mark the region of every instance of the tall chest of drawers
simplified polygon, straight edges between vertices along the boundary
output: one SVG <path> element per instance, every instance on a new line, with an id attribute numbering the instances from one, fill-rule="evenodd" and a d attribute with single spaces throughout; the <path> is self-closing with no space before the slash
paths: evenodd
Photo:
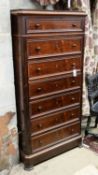
<path id="1" fill-rule="evenodd" d="M 17 112 L 18 120 L 19 136 L 19 140 L 20 154 L 26 168 L 30 168 L 31 166 L 48 159 L 54 156 L 73 148 L 77 146 L 81 143 L 81 117 L 82 95 L 83 60 L 84 36 L 85 18 L 85 14 L 82 12 L 67 12 L 45 11 L 19 10 L 13 10 L 11 13 L 12 28 L 13 50 L 15 77 L 16 96 Z"/>

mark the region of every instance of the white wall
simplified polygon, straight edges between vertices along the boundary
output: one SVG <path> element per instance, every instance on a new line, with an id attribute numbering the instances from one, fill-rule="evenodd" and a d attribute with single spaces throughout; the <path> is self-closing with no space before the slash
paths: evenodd
<path id="1" fill-rule="evenodd" d="M 13 0 L 9 0 L 10 2 L 10 8 L 13 9 L 41 9 L 41 6 L 34 0 L 14 0 L 14 3 Z"/>
<path id="2" fill-rule="evenodd" d="M 11 110 L 15 111 L 15 101 L 14 84 L 13 69 L 12 52 L 11 36 L 10 21 L 10 7 L 9 0 L 0 0 L 0 116 L 5 114 L 7 112 Z"/>
<path id="3" fill-rule="evenodd" d="M 15 94 L 14 80 L 13 65 L 12 46 L 11 30 L 10 15 L 10 10 L 13 9 L 40 9 L 40 6 L 32 0 L 0 0 L 0 132 L 0 171 L 3 171 L 3 169 L 6 169 L 6 171 L 14 164 L 18 163 L 18 140 L 17 121 L 16 107 Z"/>

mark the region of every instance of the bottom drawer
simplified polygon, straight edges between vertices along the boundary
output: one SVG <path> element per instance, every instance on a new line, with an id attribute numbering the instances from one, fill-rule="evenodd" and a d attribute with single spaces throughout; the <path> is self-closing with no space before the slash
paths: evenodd
<path id="1" fill-rule="evenodd" d="M 75 136 L 79 135 L 80 131 L 80 124 L 79 122 L 71 125 L 70 125 L 60 128 L 59 128 L 55 130 L 50 131 L 52 132 L 48 132 L 39 136 L 35 137 L 32 137 L 32 144 L 33 152 L 35 152 L 47 147 L 48 147 L 57 143 L 57 142 L 64 141 Z"/>

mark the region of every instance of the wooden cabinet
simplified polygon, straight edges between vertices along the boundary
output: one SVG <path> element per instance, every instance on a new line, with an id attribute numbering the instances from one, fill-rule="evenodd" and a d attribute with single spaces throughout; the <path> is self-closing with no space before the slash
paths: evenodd
<path id="1" fill-rule="evenodd" d="M 26 168 L 29 168 L 36 164 L 77 146 L 81 143 L 81 117 L 82 95 L 83 64 L 84 36 L 85 18 L 85 14 L 82 12 L 68 12 L 44 11 L 22 10 L 13 10 L 11 13 L 12 28 L 13 50 L 15 77 L 16 96 L 17 110 L 19 134 L 19 142 L 20 152 L 21 158 L 24 163 Z"/>

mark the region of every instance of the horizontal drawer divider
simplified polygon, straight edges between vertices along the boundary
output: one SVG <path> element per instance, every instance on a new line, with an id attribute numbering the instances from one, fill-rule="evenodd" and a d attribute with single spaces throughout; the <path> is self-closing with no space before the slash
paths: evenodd
<path id="1" fill-rule="evenodd" d="M 68 59 L 69 60 L 73 58 L 77 59 L 81 58 L 82 60 L 81 54 L 77 54 L 76 56 L 76 54 L 69 56 L 71 55 L 67 55 L 67 56 L 64 54 L 61 55 L 59 56 L 60 55 L 56 56 L 51 57 L 53 58 L 47 57 L 44 59 L 39 60 L 37 59 L 26 60 L 29 64 L 30 62 L 35 63 L 40 63 L 47 62 L 51 62 L 51 60 L 54 60 L 55 61 Z"/>
<path id="2" fill-rule="evenodd" d="M 56 141 L 52 143 L 42 147 L 43 148 L 38 148 L 35 150 L 33 150 L 33 153 L 40 152 L 38 151 L 45 150 L 47 148 L 52 147 L 52 149 L 54 145 L 58 145 L 59 143 L 63 143 L 64 145 L 64 141 L 67 141 L 75 137 L 80 136 L 80 135 L 81 134 L 77 133 L 75 134 L 74 134 L 70 136 L 66 137 L 66 139 L 61 139 Z"/>
<path id="3" fill-rule="evenodd" d="M 76 78 L 78 75 L 81 75 L 81 70 L 79 69 L 75 69 L 77 70 L 77 74 L 76 77 L 73 76 L 73 72 L 71 71 L 67 71 L 59 73 L 55 73 L 46 75 L 42 75 L 37 77 L 33 77 L 28 79 L 28 82 L 32 83 L 32 82 L 36 83 L 37 82 L 45 82 L 50 80 L 53 81 L 51 80 L 56 80 L 65 78 L 69 77 Z"/>
<path id="4" fill-rule="evenodd" d="M 32 97 L 29 98 L 30 103 L 32 100 L 36 100 L 40 98 L 40 99 L 50 97 L 50 96 L 59 94 L 63 93 L 67 93 L 69 91 L 76 90 L 80 89 L 80 86 L 76 86 L 76 87 L 66 89 L 57 91 L 55 92 L 56 91 L 48 93 L 47 93 L 40 95 Z"/>
<path id="5" fill-rule="evenodd" d="M 42 136 L 47 134 L 45 133 L 52 133 L 54 131 L 59 131 L 59 130 L 64 128 L 68 128 L 70 125 L 70 127 L 76 124 L 79 124 L 80 125 L 79 119 L 78 121 L 76 121 L 72 123 L 67 125 L 63 125 L 61 128 L 60 126 L 58 130 L 58 128 L 55 128 L 55 129 L 48 132 L 44 132 L 44 133 L 40 135 Z M 40 136 L 39 134 L 37 137 L 35 135 L 36 138 Z M 31 137 L 32 137 L 32 136 L 31 135 Z M 34 138 L 34 137 L 33 136 L 33 138 Z"/>
<path id="6" fill-rule="evenodd" d="M 70 108 L 75 106 L 79 106 L 81 104 L 79 103 L 74 103 L 73 105 L 69 105 L 65 107 L 66 106 L 58 108 L 57 108 L 47 112 L 42 112 L 44 113 L 37 114 L 30 116 L 30 120 L 31 119 L 39 117 L 46 115 L 49 115 L 54 113 L 57 112 Z"/>
<path id="7" fill-rule="evenodd" d="M 48 99 L 52 99 L 54 97 L 61 97 L 59 96 L 63 95 L 67 94 L 66 95 L 70 93 L 71 94 L 79 92 L 81 92 L 81 88 L 80 87 L 78 88 L 73 91 L 73 89 L 68 90 L 66 93 L 56 93 L 58 94 L 56 95 L 52 96 L 54 95 L 48 97 Z M 40 100 L 43 101 L 46 99 L 47 99 L 47 97 L 45 98 Z M 40 101 L 38 100 L 36 100 L 36 102 Z M 33 102 L 33 100 L 31 101 L 29 102 Z M 34 101 L 35 101 L 35 100 L 34 100 Z"/>
<path id="8" fill-rule="evenodd" d="M 68 95 L 66 94 L 72 93 L 72 94 L 78 91 L 82 92 L 81 91 L 81 87 L 74 87 L 76 88 L 71 88 L 67 90 L 66 89 L 62 92 L 63 91 L 59 91 L 56 93 L 51 94 L 53 95 L 48 94 L 50 95 L 46 96 L 46 93 L 44 97 L 45 98 L 40 98 L 42 100 L 42 101 L 46 99 L 47 99 L 48 96 L 48 99 L 50 99 L 55 96 L 56 97 L 58 97 L 65 94 Z M 30 99 L 29 102 L 34 102 L 35 100 L 35 99 L 33 100 L 34 99 Z M 37 99 L 36 100 L 36 102 L 39 101 L 39 98 Z"/>
<path id="9" fill-rule="evenodd" d="M 34 34 L 33 38 L 32 36 L 31 38 L 29 34 L 28 37 L 25 38 L 30 40 L 29 41 L 31 40 L 32 41 L 44 41 L 46 38 L 47 41 L 51 41 L 53 38 L 53 41 L 57 41 L 55 40 L 59 39 L 57 40 L 62 39 L 70 39 L 68 40 L 72 39 L 70 40 L 75 39 L 83 39 L 83 35 L 79 33 L 67 33 L 67 35 L 65 31 L 65 34 L 60 33 L 59 35 L 59 33 L 55 35 L 54 34 L 50 34 L 49 33 L 47 34 L 42 35 L 42 34 L 37 35 L 39 34 Z"/>
<path id="10" fill-rule="evenodd" d="M 83 31 L 71 31 L 71 30 L 68 32 L 65 31 L 62 33 L 62 31 L 59 30 L 58 32 L 55 32 L 55 30 L 52 32 L 47 31 L 47 32 L 43 32 L 43 33 L 33 33 L 31 34 L 29 33 L 29 34 L 13 34 L 13 37 L 19 37 L 19 38 L 32 38 L 33 37 L 33 38 L 38 38 L 38 37 L 47 37 L 48 36 L 48 37 L 52 37 L 53 38 L 53 37 L 59 37 L 60 36 L 61 37 L 62 36 L 62 37 L 65 36 L 65 37 L 71 37 L 72 36 L 74 37 L 75 36 L 79 37 L 79 36 L 83 36 L 84 35 L 84 32 Z M 63 36 L 62 35 L 63 34 Z"/>
<path id="11" fill-rule="evenodd" d="M 35 132 L 33 134 L 33 131 L 31 135 L 32 137 L 35 136 L 48 132 L 50 132 L 52 130 L 60 128 L 64 126 L 68 126 L 68 125 L 73 123 L 73 125 L 76 121 L 80 121 L 79 120 L 78 116 L 77 118 L 63 123 L 61 124 L 56 125 L 52 127 L 45 129 L 41 131 Z"/>
<path id="12" fill-rule="evenodd" d="M 29 59 L 31 60 L 26 59 L 26 60 L 29 64 L 29 60 L 30 62 L 33 61 L 31 62 L 38 63 L 36 62 L 40 63 L 46 60 L 46 61 L 50 62 L 48 61 L 55 60 L 55 61 L 58 60 L 56 61 L 60 60 L 64 60 L 65 58 L 70 59 L 74 58 L 78 59 L 78 57 L 81 57 L 81 53 L 79 52 L 80 53 L 76 52 L 78 53 L 72 55 L 72 54 L 69 53 L 68 55 L 63 53 L 58 55 L 55 55 L 51 57 L 52 56 L 46 57 L 48 56 L 44 56 L 44 58 L 40 60 L 39 58 L 38 60 L 39 56 L 35 59 Z"/>
<path id="13" fill-rule="evenodd" d="M 80 110 L 80 105 L 79 104 L 75 105 L 77 104 L 73 105 L 70 105 L 65 107 L 64 106 L 62 110 L 61 107 L 57 112 L 53 112 L 46 115 L 44 115 L 40 116 L 41 119 L 42 118 L 46 116 L 48 117 L 49 116 L 55 114 L 59 114 L 60 113 L 68 111 L 66 110 L 71 110 L 79 108 Z M 39 117 L 39 116 L 37 117 L 37 114 L 36 117 L 30 117 L 31 120 L 36 118 L 40 118 Z"/>
<path id="14" fill-rule="evenodd" d="M 75 33 L 82 34 L 83 34 L 83 30 L 81 29 L 75 28 L 77 29 L 72 29 L 68 28 L 70 29 L 56 29 L 58 30 L 54 29 L 49 29 L 41 30 L 37 31 L 39 30 L 35 30 L 32 32 L 30 33 L 29 31 L 27 34 L 23 34 L 20 36 L 25 37 L 29 35 L 30 36 L 37 34 L 39 35 L 42 34 L 48 34 L 52 35 L 52 34 L 56 35 L 56 33 L 61 34 L 63 34 L 64 33 L 65 35 L 65 32 L 69 34 L 72 33 L 77 34 Z M 65 21 L 64 20 L 64 22 L 65 22 Z M 32 31 L 32 30 L 31 29 L 31 31 Z"/>
<path id="15" fill-rule="evenodd" d="M 45 153 L 46 152 L 48 152 L 54 149 L 55 151 L 55 149 L 60 147 L 66 144 L 68 144 L 79 139 L 81 139 L 82 136 L 81 135 L 77 135 L 77 136 L 74 137 L 74 136 L 70 138 L 69 139 L 62 142 L 60 142 L 57 144 L 55 144 L 51 147 L 46 148 L 43 150 L 39 150 L 38 152 L 34 152 L 33 148 L 32 151 L 32 153 L 35 153 L 31 155 L 29 156 L 30 155 L 25 156 L 29 159 L 30 158 L 36 157 L 34 156 L 39 156 Z"/>
<path id="16" fill-rule="evenodd" d="M 54 77 L 53 78 L 56 76 L 65 76 L 65 73 L 67 75 L 68 74 L 72 74 L 72 71 L 64 71 L 66 72 L 52 73 L 54 74 L 42 75 L 37 77 L 29 78 L 28 77 L 28 81 L 38 80 L 41 79 L 39 80 L 46 78 L 44 79 L 50 78 Z M 80 72 L 82 71 L 79 69 L 77 69 L 78 74 Z"/>
<path id="17" fill-rule="evenodd" d="M 42 56 L 38 55 L 30 56 L 27 58 L 28 60 L 35 59 L 46 58 L 50 58 L 54 56 L 56 57 L 57 56 L 63 56 L 76 55 L 82 55 L 82 52 L 80 51 L 77 51 L 73 52 L 66 52 L 62 54 L 63 53 L 53 54 L 49 55 L 51 54 L 48 55 L 44 55 Z"/>

